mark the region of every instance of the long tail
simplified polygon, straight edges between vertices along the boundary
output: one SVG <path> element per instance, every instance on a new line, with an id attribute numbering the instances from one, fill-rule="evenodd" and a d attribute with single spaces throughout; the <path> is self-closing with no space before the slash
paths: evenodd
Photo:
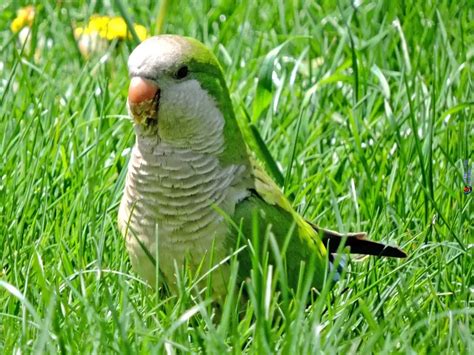
<path id="1" fill-rule="evenodd" d="M 321 228 L 311 222 L 312 227 L 318 232 L 322 239 L 323 244 L 327 246 L 330 253 L 336 253 L 341 243 L 345 243 L 344 245 L 350 248 L 350 253 L 389 257 L 404 258 L 408 256 L 404 251 L 397 247 L 387 245 L 382 243 L 376 242 L 366 239 L 366 233 L 353 233 L 343 234 L 333 231 Z"/>

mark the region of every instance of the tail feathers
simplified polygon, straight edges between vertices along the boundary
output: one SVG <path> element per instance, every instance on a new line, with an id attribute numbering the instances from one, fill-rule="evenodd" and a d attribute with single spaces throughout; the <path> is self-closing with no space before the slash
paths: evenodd
<path id="1" fill-rule="evenodd" d="M 350 248 L 350 253 L 389 257 L 404 258 L 408 256 L 404 251 L 397 247 L 390 246 L 382 243 L 371 241 L 366 238 L 366 233 L 351 233 L 343 234 L 333 231 L 321 228 L 313 224 L 312 223 L 313 228 L 320 234 L 323 244 L 327 246 L 329 252 L 333 253 L 337 252 L 341 243 Z"/>

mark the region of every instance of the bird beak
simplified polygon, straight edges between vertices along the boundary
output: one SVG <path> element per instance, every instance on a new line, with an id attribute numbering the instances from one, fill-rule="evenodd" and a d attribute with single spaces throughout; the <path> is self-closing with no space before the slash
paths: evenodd
<path id="1" fill-rule="evenodd" d="M 147 79 L 139 77 L 133 77 L 131 80 L 128 93 L 128 103 L 131 115 L 135 123 L 139 124 L 150 121 L 157 121 L 158 117 L 157 116 L 159 107 L 160 89 L 156 83 Z"/>

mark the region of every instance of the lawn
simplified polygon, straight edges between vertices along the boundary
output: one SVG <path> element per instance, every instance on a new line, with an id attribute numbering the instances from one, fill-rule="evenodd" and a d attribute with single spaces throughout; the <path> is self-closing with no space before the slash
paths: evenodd
<path id="1" fill-rule="evenodd" d="M 18 8 L 28 2 L 5 0 L 0 4 L 0 344 L 1 353 L 112 353 L 294 353 L 474 353 L 473 194 L 463 194 L 465 165 L 474 166 L 474 3 L 470 1 L 265 1 L 261 0 L 172 2 L 167 9 L 154 1 L 34 1 L 36 10 L 29 41 L 23 46 L 10 27 Z M 144 26 L 151 33 L 174 33 L 198 38 L 211 48 L 221 62 L 239 121 L 261 138 L 260 148 L 269 151 L 274 158 L 267 166 L 301 215 L 323 226 L 344 231 L 367 231 L 371 238 L 402 247 L 410 256 L 405 259 L 352 259 L 347 265 L 340 281 L 317 296 L 303 287 L 287 298 L 279 280 L 264 271 L 237 288 L 253 295 L 248 301 L 227 300 L 219 322 L 211 320 L 213 306 L 208 299 L 191 296 L 192 280 L 183 279 L 182 291 L 177 297 L 162 290 L 152 290 L 133 273 L 116 221 L 129 154 L 135 135 L 125 107 L 128 87 L 127 59 L 136 44 L 133 38 L 118 40 L 84 58 L 74 38 L 74 29 L 83 24 L 94 14 L 123 16 Z"/>

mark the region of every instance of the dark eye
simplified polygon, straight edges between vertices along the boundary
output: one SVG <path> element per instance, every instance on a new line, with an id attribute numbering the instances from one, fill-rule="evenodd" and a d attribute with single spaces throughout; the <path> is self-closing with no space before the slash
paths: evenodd
<path id="1" fill-rule="evenodd" d="M 188 67 L 186 66 L 181 66 L 183 67 L 179 68 L 175 75 L 177 79 L 181 79 L 185 78 L 188 74 Z"/>

